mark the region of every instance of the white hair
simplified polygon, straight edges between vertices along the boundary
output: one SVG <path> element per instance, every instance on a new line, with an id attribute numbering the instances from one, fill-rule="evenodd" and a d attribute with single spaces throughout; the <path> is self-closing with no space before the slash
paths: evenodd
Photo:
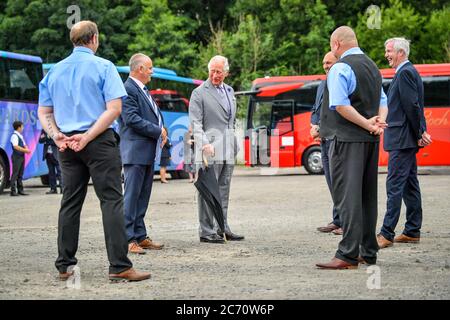
<path id="1" fill-rule="evenodd" d="M 133 71 L 137 69 L 143 64 L 146 59 L 150 59 L 147 55 L 140 53 L 136 53 L 130 58 L 129 63 L 130 71 Z"/>
<path id="2" fill-rule="evenodd" d="M 393 37 L 395 38 L 391 38 L 385 41 L 385 48 L 388 43 L 393 42 L 393 47 L 395 50 L 397 52 L 401 50 L 405 53 L 406 58 L 408 58 L 410 50 L 410 41 L 402 37 Z"/>
<path id="3" fill-rule="evenodd" d="M 218 61 L 223 62 L 224 66 L 223 71 L 228 72 L 229 70 L 229 66 L 228 59 L 226 57 L 219 55 L 217 55 L 212 58 L 211 59 L 208 64 L 208 69 L 210 72 L 210 67 L 213 61 Z"/>

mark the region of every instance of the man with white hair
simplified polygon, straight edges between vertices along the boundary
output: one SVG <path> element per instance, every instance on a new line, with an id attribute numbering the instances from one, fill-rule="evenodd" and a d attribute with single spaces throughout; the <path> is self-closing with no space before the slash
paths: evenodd
<path id="1" fill-rule="evenodd" d="M 417 167 L 416 154 L 420 148 L 431 143 L 431 137 L 426 131 L 426 123 L 424 115 L 424 90 L 421 78 L 414 66 L 408 59 L 409 51 L 409 41 L 403 38 L 390 38 L 385 43 L 385 56 L 391 67 L 395 69 L 395 75 L 390 85 L 388 93 L 388 110 L 387 119 L 388 127 L 385 131 L 384 138 L 384 149 L 389 152 L 388 173 L 386 184 L 387 194 L 387 209 L 382 227 L 377 239 L 380 248 L 385 248 L 393 245 L 393 242 L 401 242 L 418 243 L 420 239 L 420 230 L 422 222 L 422 210 L 420 189 L 417 174 Z M 406 206 L 406 223 L 402 234 L 394 238 L 396 226 L 400 215 L 402 198 Z"/>
<path id="2" fill-rule="evenodd" d="M 162 250 L 163 245 L 155 242 L 148 236 L 144 220 L 148 208 L 153 182 L 154 168 L 158 139 L 166 139 L 166 132 L 163 126 L 163 120 L 158 106 L 150 94 L 146 84 L 150 82 L 153 71 L 152 59 L 140 52 L 132 56 L 129 62 L 130 70 L 129 78 L 124 82 L 127 93 L 119 121 L 121 138 L 120 145 L 121 156 L 124 170 L 124 212 L 129 252 L 136 254 L 145 254 L 145 249 Z"/>
<path id="3" fill-rule="evenodd" d="M 199 230 L 200 242 L 217 243 L 224 243 L 225 239 L 221 235 L 225 233 L 226 240 L 233 241 L 244 240 L 243 236 L 232 233 L 228 224 L 227 217 L 231 178 L 238 149 L 234 133 L 236 112 L 236 106 L 233 88 L 222 81 L 228 76 L 229 66 L 227 58 L 217 55 L 212 58 L 208 65 L 209 79 L 193 91 L 190 99 L 189 114 L 190 122 L 193 129 L 195 144 L 199 150 L 209 157 L 218 181 L 225 224 L 225 230 L 218 230 L 214 220 L 213 213 L 200 194 L 198 204 L 200 225 Z"/>

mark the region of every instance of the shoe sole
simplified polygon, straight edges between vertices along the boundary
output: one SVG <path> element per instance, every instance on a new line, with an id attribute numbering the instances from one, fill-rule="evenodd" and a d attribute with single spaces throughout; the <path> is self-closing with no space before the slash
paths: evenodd
<path id="1" fill-rule="evenodd" d="M 141 252 L 133 252 L 129 251 L 129 253 L 134 254 L 136 254 L 143 255 L 147 253 L 145 251 Z"/>
<path id="2" fill-rule="evenodd" d="M 400 240 L 400 241 L 398 240 L 394 240 L 395 243 L 420 243 L 420 240 Z"/>
<path id="3" fill-rule="evenodd" d="M 318 269 L 327 270 L 343 270 L 358 269 L 358 265 L 353 266 L 349 266 L 340 268 L 334 268 L 319 266 L 316 265 L 316 266 Z"/>
<path id="4" fill-rule="evenodd" d="M 206 243 L 221 244 L 225 244 L 225 241 L 214 241 L 200 240 L 201 243 Z"/>
<path id="5" fill-rule="evenodd" d="M 145 278 L 139 279 L 133 279 L 117 278 L 111 278 L 110 276 L 109 280 L 114 283 L 132 282 L 136 282 L 150 279 L 152 277 L 150 276 Z"/>

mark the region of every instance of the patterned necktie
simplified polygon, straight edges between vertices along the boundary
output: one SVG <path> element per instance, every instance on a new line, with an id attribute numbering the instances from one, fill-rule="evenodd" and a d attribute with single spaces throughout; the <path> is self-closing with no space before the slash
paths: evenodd
<path id="1" fill-rule="evenodd" d="M 152 97 L 149 93 L 148 89 L 145 85 L 144 88 L 143 88 L 146 94 L 150 101 L 151 107 L 152 105 L 153 110 L 157 116 L 158 118 L 158 123 L 160 128 L 162 128 L 162 120 L 155 101 L 154 101 Z"/>
<path id="2" fill-rule="evenodd" d="M 219 92 L 222 99 L 222 100 L 227 108 L 227 111 L 230 116 L 231 114 L 231 107 L 230 102 L 223 86 L 218 86 L 217 88 Z"/>

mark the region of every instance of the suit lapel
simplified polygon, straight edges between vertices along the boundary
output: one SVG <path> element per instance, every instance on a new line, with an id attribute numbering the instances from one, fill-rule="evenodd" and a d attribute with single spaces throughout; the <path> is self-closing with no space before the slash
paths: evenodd
<path id="1" fill-rule="evenodd" d="M 154 113 L 158 120 L 158 114 L 156 114 L 154 109 L 149 99 L 143 91 L 142 88 L 139 88 L 138 84 L 133 80 L 129 78 L 128 79 L 127 81 L 130 81 L 134 86 L 137 90 L 141 96 L 146 102 L 151 111 Z M 152 99 L 154 100 L 153 97 Z M 156 100 L 155 103 L 156 105 Z"/>
<path id="2" fill-rule="evenodd" d="M 229 86 L 225 84 L 224 85 L 225 93 L 227 97 L 230 104 L 231 114 L 231 119 L 234 119 L 236 111 L 234 100 L 234 95 L 231 94 L 231 91 Z"/>
<path id="3" fill-rule="evenodd" d="M 211 83 L 209 79 L 208 79 L 206 84 L 205 87 L 207 88 L 207 92 L 212 96 L 214 97 L 214 98 L 224 110 L 226 112 L 228 112 L 226 106 L 224 105 L 222 100 L 218 92 L 217 93 L 217 88 Z"/>

